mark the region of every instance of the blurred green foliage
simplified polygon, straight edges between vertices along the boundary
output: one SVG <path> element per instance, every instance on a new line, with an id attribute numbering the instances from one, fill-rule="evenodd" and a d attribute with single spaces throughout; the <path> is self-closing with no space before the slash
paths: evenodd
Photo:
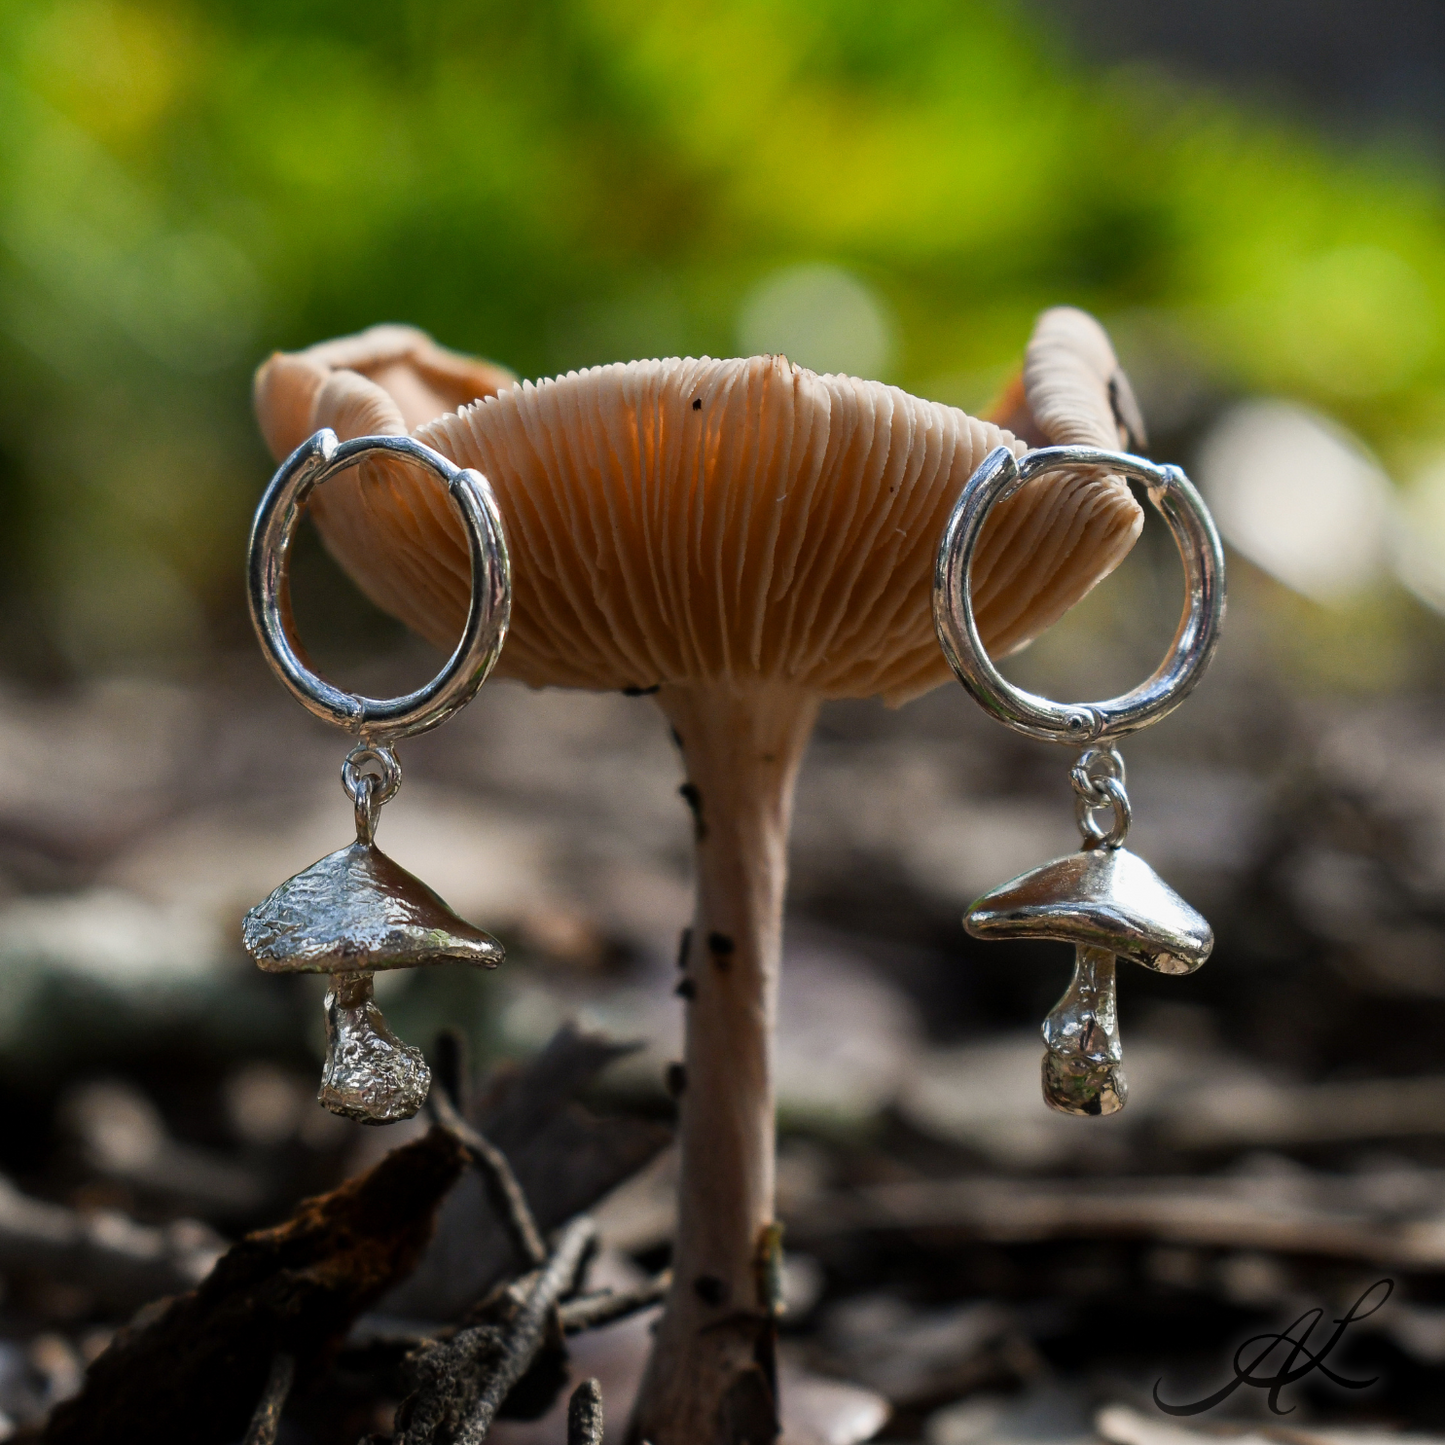
<path id="1" fill-rule="evenodd" d="M 1300 398 L 1341 416 L 1402 476 L 1445 443 L 1445 193 L 1435 169 L 1403 148 L 1344 153 L 1287 119 L 1243 113 L 1220 98 L 1170 87 L 1151 73 L 1086 70 L 1037 20 L 1001 1 L 739 0 L 707 7 L 670 0 L 534 0 L 529 6 L 360 0 L 0 0 L 0 551 L 4 670 L 98 669 L 193 660 L 240 637 L 240 555 L 250 507 L 270 467 L 249 420 L 248 375 L 261 356 L 383 320 L 405 320 L 531 376 L 646 354 L 735 352 L 746 299 L 784 267 L 839 266 L 875 295 L 892 337 L 883 378 L 951 403 L 981 406 L 1018 358 L 1035 312 L 1061 300 L 1093 308 L 1111 324 L 1165 433 L 1186 431 L 1203 398 L 1253 390 Z"/>

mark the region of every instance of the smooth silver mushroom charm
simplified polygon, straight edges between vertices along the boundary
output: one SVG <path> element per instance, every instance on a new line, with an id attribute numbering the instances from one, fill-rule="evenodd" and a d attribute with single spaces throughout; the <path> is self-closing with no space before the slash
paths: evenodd
<path id="1" fill-rule="evenodd" d="M 1023 874 L 975 901 L 963 925 L 975 938 L 1054 938 L 1075 944 L 1075 967 L 1069 987 L 1044 1022 L 1043 1092 L 1048 1105 L 1067 1114 L 1095 1116 L 1118 1112 L 1128 1099 L 1116 1011 L 1115 959 L 1123 957 L 1162 974 L 1189 974 L 1207 959 L 1214 943 L 1210 925 L 1135 855 L 1121 847 L 1132 821 L 1123 761 L 1112 743 L 1166 716 L 1193 690 L 1212 659 L 1224 613 L 1222 545 L 1207 508 L 1182 471 L 1132 455 L 1080 445 L 1034 450 L 1018 460 L 1003 446 L 991 453 L 967 484 L 950 518 L 937 554 L 933 598 L 935 622 L 942 649 L 966 690 L 994 717 L 1023 736 L 1084 748 L 1070 774 L 1084 849 Z M 1129 693 L 1100 702 L 1060 704 L 1012 685 L 984 651 L 973 609 L 971 568 L 984 521 L 995 503 L 1055 471 L 1096 467 L 1146 484 L 1180 551 L 1186 586 L 1184 609 L 1169 653 L 1151 677 Z M 1107 830 L 1094 819 L 1100 810 L 1113 813 Z"/>
<path id="2" fill-rule="evenodd" d="M 1042 1070 L 1044 1098 L 1053 1109 L 1076 1115 L 1106 1115 L 1121 1110 L 1128 1096 L 1117 1022 L 1115 959 L 1123 957 L 1161 974 L 1190 974 L 1207 959 L 1214 943 L 1209 923 L 1160 878 L 1148 864 L 1127 849 L 1091 839 L 1085 850 L 1037 867 L 980 897 L 965 914 L 965 930 L 981 939 L 1027 938 L 1052 939 L 1075 944 L 1075 967 L 1069 987 L 1041 1026 L 1046 1046 Z"/>

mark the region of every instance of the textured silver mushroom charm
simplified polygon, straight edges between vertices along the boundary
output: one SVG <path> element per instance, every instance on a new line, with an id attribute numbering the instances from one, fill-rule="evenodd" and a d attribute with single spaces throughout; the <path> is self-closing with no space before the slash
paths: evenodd
<path id="1" fill-rule="evenodd" d="M 419 1049 L 397 1040 L 374 1001 L 372 977 L 376 972 L 454 962 L 493 968 L 503 960 L 504 950 L 494 938 L 457 916 L 435 892 L 377 848 L 371 836 L 375 813 L 368 827 L 359 822 L 357 842 L 330 854 L 283 883 L 244 917 L 243 944 L 263 971 L 328 973 L 334 977 L 326 998 L 327 1055 L 318 1099 L 328 1110 L 369 1123 L 388 1123 L 413 1116 L 426 1100 L 431 1075 Z"/>
<path id="2" fill-rule="evenodd" d="M 426 1101 L 431 1076 L 420 1051 L 396 1039 L 373 999 L 373 975 L 381 971 L 458 961 L 493 968 L 505 957 L 499 942 L 457 916 L 436 893 L 380 851 L 373 840 L 380 808 L 397 792 L 403 775 L 392 744 L 438 726 L 474 698 L 502 650 L 511 604 L 510 564 L 497 510 L 487 480 L 410 439 L 388 433 L 341 442 L 325 427 L 295 449 L 276 473 L 258 505 L 248 555 L 248 590 L 252 619 L 266 659 L 282 684 L 313 715 L 344 729 L 358 739 L 341 766 L 342 784 L 354 807 L 356 842 L 326 856 L 279 886 L 243 919 L 243 944 L 264 972 L 320 972 L 333 976 L 325 1003 L 328 1048 L 318 1101 L 331 1111 L 370 1124 L 386 1124 L 414 1116 Z M 415 692 L 385 700 L 344 692 L 313 673 L 298 649 L 285 587 L 288 554 L 304 505 L 325 481 L 378 455 L 420 466 L 445 485 L 444 494 L 460 518 L 470 557 L 470 600 L 461 637 L 439 675 Z"/>
<path id="3" fill-rule="evenodd" d="M 377 779 L 353 770 L 345 776 L 349 792 L 356 788 L 357 840 L 288 879 L 245 915 L 243 944 L 263 971 L 326 973 L 334 977 L 326 996 L 327 1055 L 318 1100 L 332 1112 L 377 1125 L 412 1117 L 426 1101 L 431 1075 L 420 1050 L 397 1039 L 372 997 L 375 972 L 456 962 L 494 968 L 505 958 L 499 941 L 457 916 L 433 890 L 382 852 L 373 841 L 379 801 Z M 393 758 L 374 748 L 365 750 L 398 770 Z"/>
<path id="4" fill-rule="evenodd" d="M 1078 1116 L 1116 1113 L 1128 1099 L 1117 1020 L 1115 960 L 1123 957 L 1161 974 L 1193 973 L 1208 957 L 1214 944 L 1211 926 L 1140 858 L 1125 848 L 1090 839 L 1084 850 L 1040 866 L 989 892 L 974 903 L 963 920 L 968 933 L 982 939 L 1052 939 L 1075 944 L 1075 966 L 1069 987 L 1041 1026 L 1046 1046 L 1042 1069 L 1044 1097 L 1052 1108 Z"/>

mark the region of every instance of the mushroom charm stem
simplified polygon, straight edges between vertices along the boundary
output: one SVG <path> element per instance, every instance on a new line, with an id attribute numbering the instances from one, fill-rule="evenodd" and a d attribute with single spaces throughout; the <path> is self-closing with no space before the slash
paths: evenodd
<path id="1" fill-rule="evenodd" d="M 386 1124 L 413 1117 L 425 1103 L 430 1086 L 430 1072 L 420 1049 L 398 1040 L 375 1003 L 373 977 L 369 972 L 336 974 L 325 997 L 327 1055 L 318 1099 L 329 1111 L 370 1124 Z"/>
<path id="2" fill-rule="evenodd" d="M 773 1237 L 774 1147 L 772 1040 L 778 986 L 787 848 L 794 784 L 818 708 L 811 692 L 777 684 L 759 684 L 743 692 L 665 686 L 657 698 L 676 732 L 689 771 L 684 793 L 694 810 L 696 831 L 696 906 L 679 991 L 686 1000 L 685 1086 L 680 1101 L 681 1178 L 673 1282 L 632 1425 L 631 1438 L 657 1445 L 696 1445 L 707 1440 L 772 1440 L 778 1405 L 772 1359 L 774 1312 L 760 1265 Z"/>
<path id="3" fill-rule="evenodd" d="M 1127 1086 L 1122 1067 L 1122 1049 L 1118 1029 L 1114 954 L 1106 948 L 1076 945 L 1073 976 L 1067 990 L 1045 1020 L 1041 1030 L 1047 1047 L 1042 1066 L 1044 1100 L 1055 1110 L 1076 1115 L 1106 1115 L 1122 1109 L 1127 1099 Z"/>

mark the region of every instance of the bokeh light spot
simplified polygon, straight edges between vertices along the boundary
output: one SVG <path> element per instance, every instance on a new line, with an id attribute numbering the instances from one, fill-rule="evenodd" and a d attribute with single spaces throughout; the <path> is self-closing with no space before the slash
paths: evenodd
<path id="1" fill-rule="evenodd" d="M 1340 604 L 1369 588 L 1383 572 L 1390 523 L 1391 485 L 1357 440 L 1331 422 L 1299 406 L 1281 402 L 1256 402 L 1239 405 L 1224 415 L 1205 440 L 1198 464 L 1199 480 L 1225 539 L 1248 559 L 1302 595 L 1325 604 Z"/>
<path id="2" fill-rule="evenodd" d="M 895 325 L 888 306 L 856 277 L 840 268 L 824 265 L 809 265 L 786 269 L 767 278 L 745 298 L 736 329 L 743 354 L 783 354 L 791 361 L 820 373 L 842 373 L 874 379 L 884 376 L 894 357 Z"/>

